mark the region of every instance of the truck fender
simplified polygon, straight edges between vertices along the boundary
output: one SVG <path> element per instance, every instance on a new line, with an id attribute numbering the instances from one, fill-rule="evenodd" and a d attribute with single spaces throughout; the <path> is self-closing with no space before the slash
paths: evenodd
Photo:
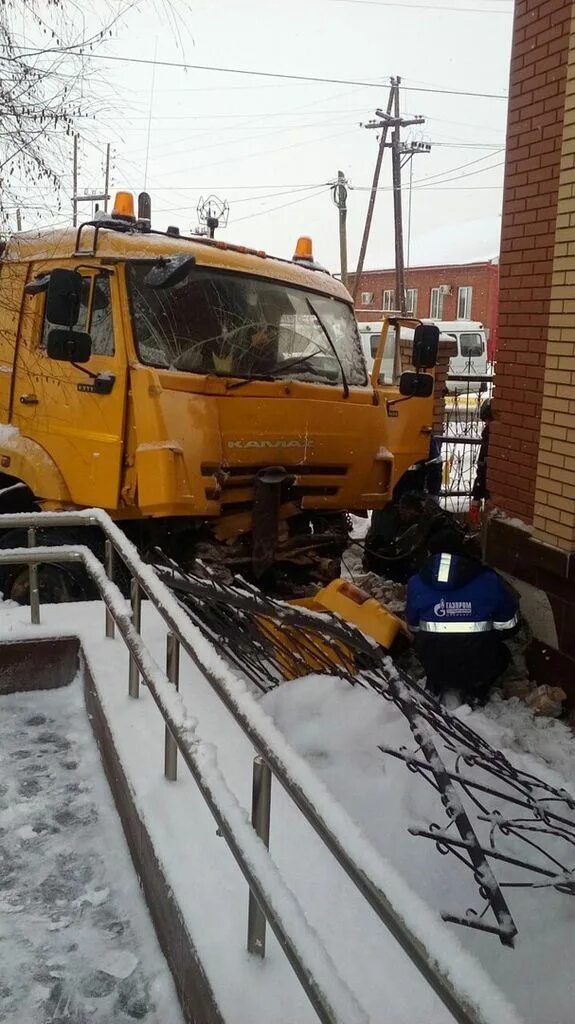
<path id="1" fill-rule="evenodd" d="M 61 473 L 53 459 L 40 444 L 24 436 L 15 428 L 0 425 L 0 470 L 19 481 L 23 482 L 40 502 L 45 500 L 55 504 L 71 505 L 71 499 L 69 490 Z"/>

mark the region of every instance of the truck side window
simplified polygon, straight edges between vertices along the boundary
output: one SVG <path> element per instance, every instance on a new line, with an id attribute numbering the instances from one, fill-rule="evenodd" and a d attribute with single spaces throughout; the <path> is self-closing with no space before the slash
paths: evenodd
<path id="1" fill-rule="evenodd" d="M 92 355 L 111 356 L 115 354 L 110 285 L 109 277 L 106 273 L 97 276 L 94 280 L 90 326 L 90 332 L 92 339 Z"/>
<path id="2" fill-rule="evenodd" d="M 483 341 L 480 334 L 476 333 L 460 333 L 460 350 L 461 356 L 468 358 L 479 357 L 483 355 Z"/>
<path id="3" fill-rule="evenodd" d="M 80 304 L 78 316 L 74 329 L 82 331 L 87 331 L 91 278 L 85 277 L 82 281 Z M 42 335 L 40 342 L 40 349 L 46 349 L 48 335 L 51 330 L 60 326 L 50 323 L 44 316 Z"/>

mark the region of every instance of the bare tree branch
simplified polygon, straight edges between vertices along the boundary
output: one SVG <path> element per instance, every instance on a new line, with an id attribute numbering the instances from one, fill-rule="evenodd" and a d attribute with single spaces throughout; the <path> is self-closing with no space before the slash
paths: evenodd
<path id="1" fill-rule="evenodd" d="M 60 209 L 64 174 L 70 150 L 70 139 L 77 131 L 80 118 L 85 126 L 86 118 L 96 119 L 101 111 L 98 96 L 99 77 L 85 57 L 86 53 L 103 46 L 112 37 L 128 14 L 139 8 L 155 7 L 179 44 L 180 40 L 180 15 L 175 13 L 170 0 L 111 0 L 97 7 L 103 14 L 95 15 L 92 0 L 0 0 L 0 231 L 6 231 L 17 207 L 32 209 L 35 203 L 29 203 L 30 190 L 47 187 L 53 198 L 51 209 Z"/>

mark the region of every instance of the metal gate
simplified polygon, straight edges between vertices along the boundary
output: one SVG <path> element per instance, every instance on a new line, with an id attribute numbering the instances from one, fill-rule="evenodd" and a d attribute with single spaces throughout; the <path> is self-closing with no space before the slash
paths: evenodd
<path id="1" fill-rule="evenodd" d="M 480 418 L 481 405 L 492 393 L 494 376 L 492 367 L 488 367 L 488 373 L 481 375 L 472 373 L 463 375 L 448 374 L 447 379 L 443 432 L 440 436 L 443 468 L 441 496 L 441 504 L 451 512 L 460 512 L 468 509 L 475 477 L 483 424 Z"/>

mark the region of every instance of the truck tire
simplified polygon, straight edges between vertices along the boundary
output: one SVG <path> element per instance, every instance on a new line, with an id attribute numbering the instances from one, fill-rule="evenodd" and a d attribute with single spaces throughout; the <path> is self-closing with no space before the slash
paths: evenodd
<path id="1" fill-rule="evenodd" d="M 38 563 L 38 580 L 41 602 L 48 604 L 63 603 L 98 599 L 98 591 L 81 565 L 65 563 L 46 564 Z M 0 590 L 4 601 L 13 601 L 22 605 L 29 605 L 29 580 L 28 565 L 0 564 Z M 53 529 L 37 530 L 37 544 L 44 546 L 54 546 L 86 544 L 92 548 L 87 532 Z M 9 530 L 0 537 L 0 551 L 12 548 L 28 546 L 26 530 Z"/>

